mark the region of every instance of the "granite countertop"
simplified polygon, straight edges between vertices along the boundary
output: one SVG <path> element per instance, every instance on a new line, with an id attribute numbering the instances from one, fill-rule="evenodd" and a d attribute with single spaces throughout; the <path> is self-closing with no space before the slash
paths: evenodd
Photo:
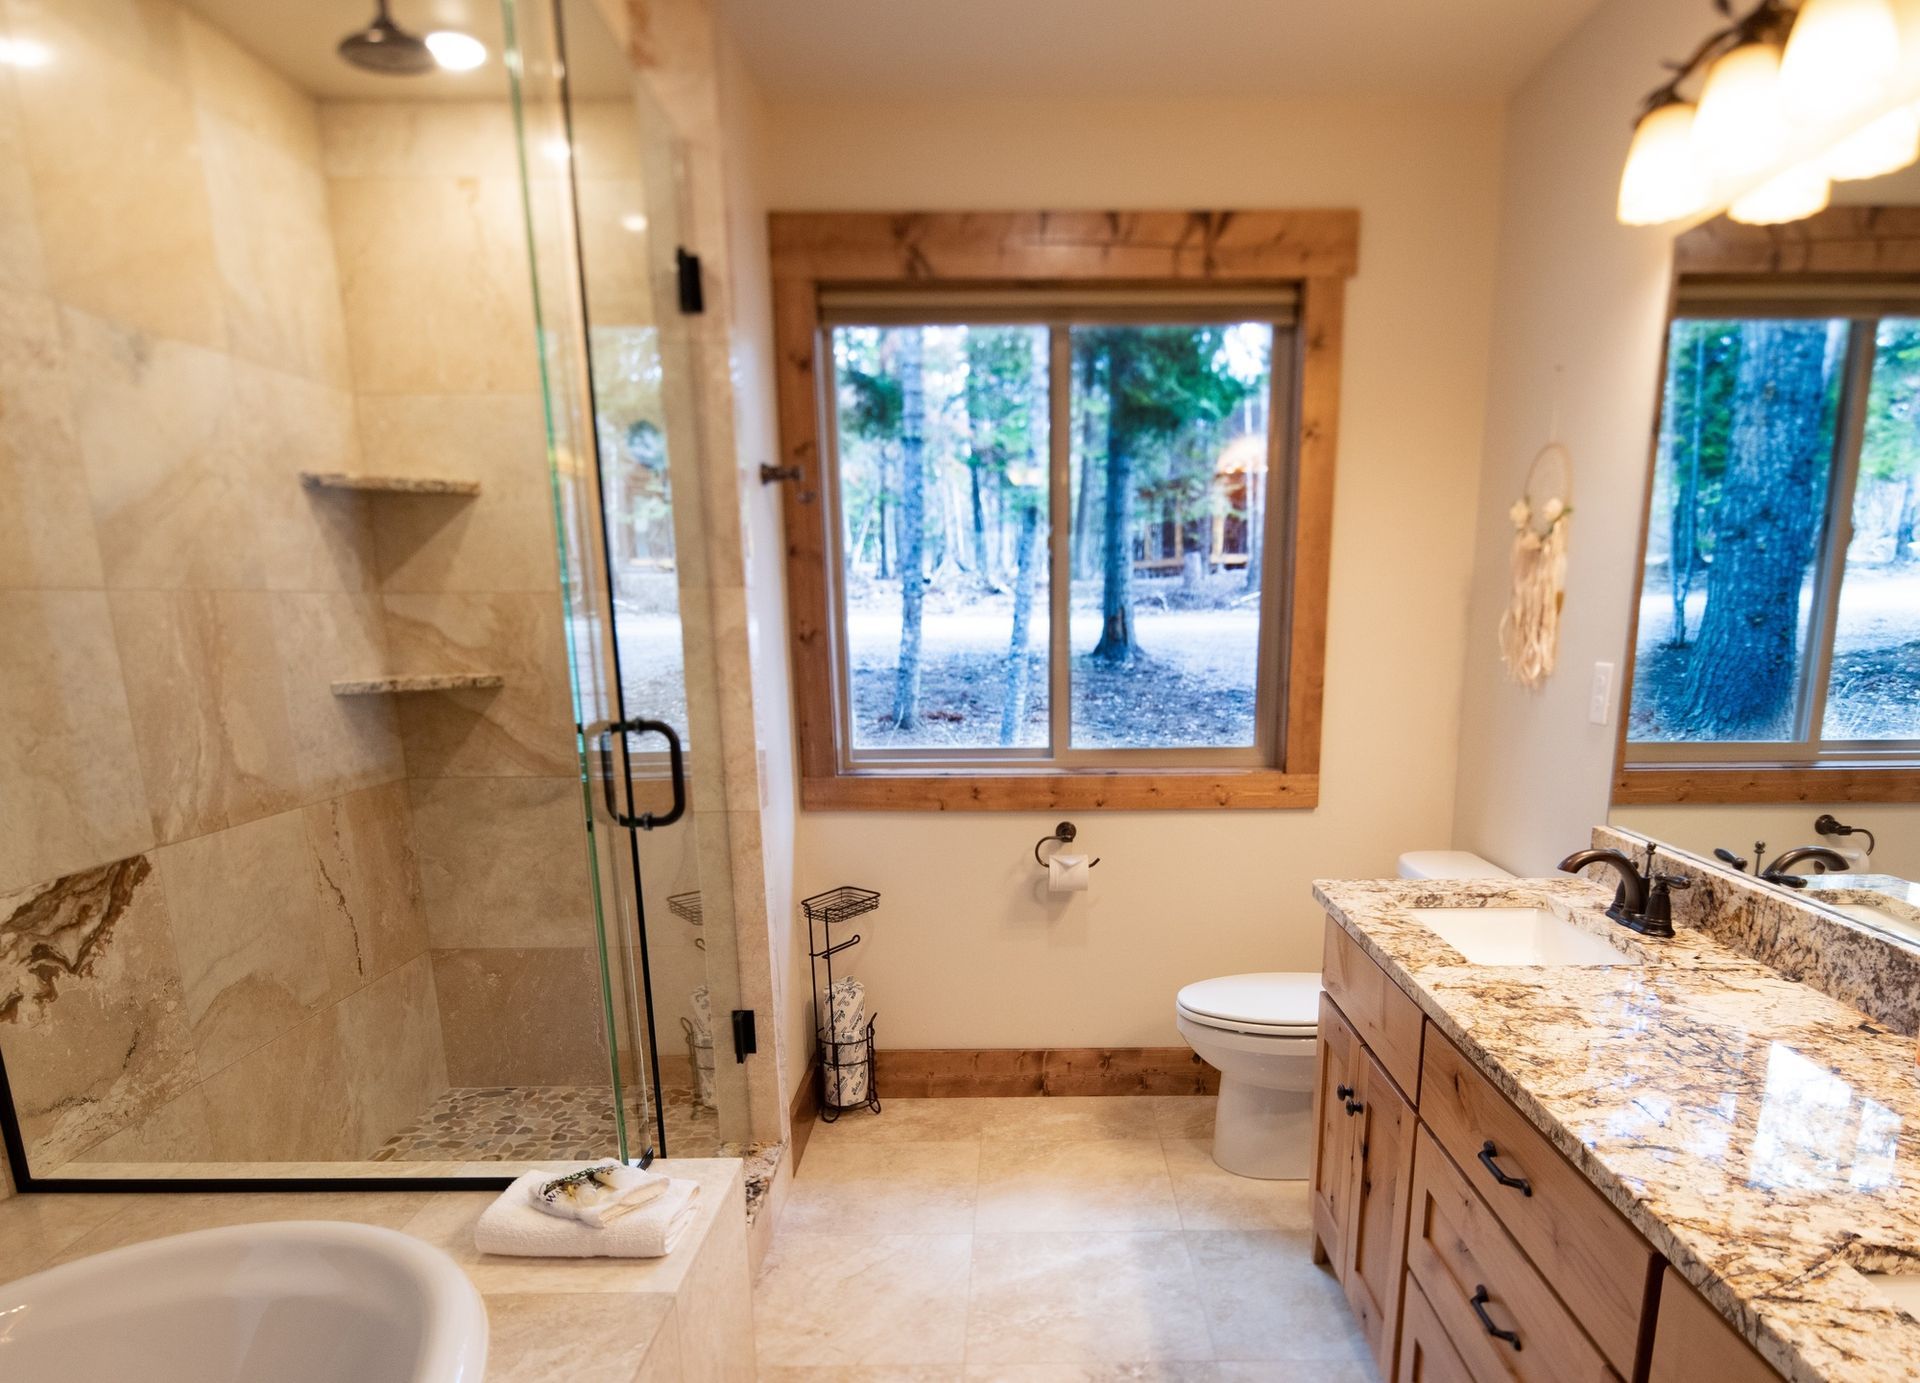
<path id="1" fill-rule="evenodd" d="M 1920 1269 L 1920 1073 L 1912 1040 L 1688 927 L 1673 942 L 1642 939 L 1604 917 L 1612 889 L 1569 878 L 1503 881 L 1319 881 L 1313 894 L 1428 1016 L 1767 1359 L 1796 1383 L 1861 1383 L 1920 1378 L 1920 1324 L 1880 1296 L 1859 1270 Z M 1475 967 L 1406 912 L 1411 907 L 1544 906 L 1642 961 L 1614 966 Z"/>

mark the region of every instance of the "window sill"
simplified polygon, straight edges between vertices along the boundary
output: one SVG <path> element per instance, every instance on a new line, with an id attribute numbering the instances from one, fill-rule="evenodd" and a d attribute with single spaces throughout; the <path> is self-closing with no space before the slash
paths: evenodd
<path id="1" fill-rule="evenodd" d="M 1920 767 L 1862 767 L 1855 765 L 1776 767 L 1756 766 L 1641 765 L 1625 767 L 1616 774 L 1612 795 L 1614 805 L 1695 804 L 1706 805 L 1862 802 L 1869 803 L 1910 803 L 1920 796 Z"/>
<path id="2" fill-rule="evenodd" d="M 869 770 L 802 779 L 801 805 L 808 810 L 877 811 L 919 811 L 1312 809 L 1318 804 L 1318 774 L 1292 774 L 1273 769 L 1132 771 L 1076 770 L 1016 774 L 957 771 L 940 773 Z"/>

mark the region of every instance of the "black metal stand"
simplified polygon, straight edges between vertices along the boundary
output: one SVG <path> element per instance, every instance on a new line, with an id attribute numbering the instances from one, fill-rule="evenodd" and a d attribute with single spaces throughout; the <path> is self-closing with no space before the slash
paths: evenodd
<path id="1" fill-rule="evenodd" d="M 816 1042 L 819 1057 L 821 1119 L 833 1123 L 844 1110 L 865 1106 L 877 1114 L 882 1109 L 877 1089 L 874 1049 L 874 1017 L 869 1017 L 862 1036 L 843 1040 L 832 1032 L 830 991 L 834 982 L 834 956 L 860 943 L 859 933 L 835 943 L 831 928 L 877 908 L 880 896 L 876 891 L 845 885 L 803 900 L 801 905 L 809 923 L 810 970 L 814 989 Z M 842 1105 L 834 1098 L 843 1086 L 842 1073 L 864 1067 L 866 1098 Z M 823 964 L 827 978 L 824 987 L 819 980 Z"/>

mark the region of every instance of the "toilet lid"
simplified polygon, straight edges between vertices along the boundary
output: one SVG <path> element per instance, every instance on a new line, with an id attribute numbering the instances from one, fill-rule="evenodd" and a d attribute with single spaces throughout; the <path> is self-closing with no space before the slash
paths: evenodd
<path id="1" fill-rule="evenodd" d="M 1177 1007 L 1199 1022 L 1216 1026 L 1281 1036 L 1312 1036 L 1316 1033 L 1321 980 L 1319 973 L 1287 972 L 1262 972 L 1209 979 L 1186 986 L 1177 993 Z"/>

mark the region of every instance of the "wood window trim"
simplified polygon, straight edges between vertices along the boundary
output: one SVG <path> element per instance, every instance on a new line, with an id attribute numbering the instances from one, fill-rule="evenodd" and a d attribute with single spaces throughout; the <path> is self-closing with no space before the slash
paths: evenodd
<path id="1" fill-rule="evenodd" d="M 781 460 L 802 478 L 783 487 L 790 639 L 802 807 L 819 810 L 1012 810 L 1310 808 L 1317 806 L 1329 564 L 1346 282 L 1358 268 L 1359 214 L 1351 209 L 1231 212 L 772 213 L 769 224 Z M 820 325 L 819 296 L 823 287 L 943 288 L 1061 284 L 1297 286 L 1299 355 L 1292 505 L 1286 531 L 1290 574 L 1280 767 L 1239 769 L 900 770 L 842 766 L 835 739 L 834 642 L 823 506 L 805 498 L 822 494 L 822 420 L 831 359 Z"/>
<path id="2" fill-rule="evenodd" d="M 1666 325 L 1676 318 L 1682 278 L 1758 287 L 1790 276 L 1799 285 L 1830 283 L 1838 293 L 1893 276 L 1920 273 L 1920 207 L 1844 206 L 1784 225 L 1743 225 L 1723 216 L 1700 224 L 1675 238 Z M 1645 499 L 1634 571 L 1636 579 L 1623 666 L 1623 693 L 1617 727 L 1611 801 L 1615 805 L 1748 805 L 1839 802 L 1904 803 L 1920 798 L 1920 769 L 1904 763 L 1882 767 L 1852 763 L 1804 764 L 1630 764 L 1627 735 L 1639 631 L 1639 580 L 1644 572 L 1660 438 L 1660 413 L 1657 407 L 1650 432 L 1644 486 Z M 1668 367 L 1669 330 L 1663 330 L 1655 397 L 1660 398 Z"/>

